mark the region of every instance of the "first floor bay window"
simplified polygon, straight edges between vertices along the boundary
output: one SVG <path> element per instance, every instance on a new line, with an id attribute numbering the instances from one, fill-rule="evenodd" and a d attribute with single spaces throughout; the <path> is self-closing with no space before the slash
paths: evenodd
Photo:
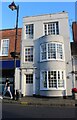
<path id="1" fill-rule="evenodd" d="M 40 45 L 40 61 L 54 60 L 63 60 L 64 58 L 63 44 L 61 43 L 51 42 L 49 43 L 44 43 Z"/>
<path id="2" fill-rule="evenodd" d="M 43 89 L 52 89 L 57 88 L 55 89 L 64 88 L 64 82 L 65 84 L 64 79 L 64 71 L 42 71 L 41 74 L 41 78 L 40 82 L 41 82 L 40 84 L 40 88 Z"/>

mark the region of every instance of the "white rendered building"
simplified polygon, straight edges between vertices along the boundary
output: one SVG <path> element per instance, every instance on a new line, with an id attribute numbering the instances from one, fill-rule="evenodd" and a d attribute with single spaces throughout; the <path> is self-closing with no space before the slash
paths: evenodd
<path id="1" fill-rule="evenodd" d="M 70 96 L 72 95 L 71 91 L 72 87 L 72 77 L 71 73 L 72 69 L 71 58 L 70 41 L 69 28 L 68 17 L 68 13 L 66 12 L 60 12 L 62 13 L 49 14 L 34 16 L 28 17 L 24 17 L 23 20 L 22 36 L 21 41 L 21 84 L 21 91 L 24 97 L 25 96 L 29 96 L 36 95 L 56 97 L 63 96 Z M 69 62 L 69 64 L 66 63 Z"/>

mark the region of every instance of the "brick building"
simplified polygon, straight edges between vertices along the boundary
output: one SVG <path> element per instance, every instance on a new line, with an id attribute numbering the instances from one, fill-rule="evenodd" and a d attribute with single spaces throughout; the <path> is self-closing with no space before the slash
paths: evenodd
<path id="1" fill-rule="evenodd" d="M 10 52 L 14 52 L 15 39 L 15 35 L 16 31 L 15 29 L 3 29 L 5 30 L 0 30 L 0 70 L 1 72 L 0 73 L 2 73 L 2 75 L 0 75 L 0 87 L 1 85 L 4 86 L 4 85 L 6 78 L 9 78 L 11 85 L 11 90 L 12 88 L 14 73 L 14 59 L 11 57 Z M 20 47 L 21 33 L 21 28 L 18 28 L 18 36 L 17 41 L 16 52 L 20 53 L 18 52 L 20 52 Z M 16 67 L 20 67 L 20 59 L 19 56 L 16 60 Z M 1 93 L 1 88 L 0 91 Z M 3 91 L 3 87 L 2 88 Z"/>
<path id="2" fill-rule="evenodd" d="M 74 42 L 77 42 L 77 22 L 73 22 L 72 26 L 73 38 Z"/>

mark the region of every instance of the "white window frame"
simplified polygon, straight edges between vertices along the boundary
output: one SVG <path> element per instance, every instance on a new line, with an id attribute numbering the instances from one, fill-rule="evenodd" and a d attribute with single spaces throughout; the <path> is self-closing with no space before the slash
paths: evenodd
<path id="1" fill-rule="evenodd" d="M 33 46 L 28 46 L 24 47 L 24 63 L 28 63 L 29 62 L 30 63 L 34 61 L 25 61 L 25 49 L 30 49 L 28 48 L 32 49 L 31 48 L 33 49 Z"/>
<path id="2" fill-rule="evenodd" d="M 66 89 L 66 85 L 65 72 L 64 70 L 56 70 L 52 70 L 53 72 L 56 71 L 57 75 L 56 73 L 57 77 L 56 75 L 57 79 L 57 84 L 56 82 L 57 86 L 58 87 L 49 87 L 48 74 L 49 71 L 47 70 L 48 71 L 44 70 L 43 70 L 41 71 L 40 72 L 40 90 L 65 90 Z M 64 81 L 64 87 L 59 87 L 58 84 L 58 71 L 61 73 L 62 71 L 63 73 L 64 79 L 63 83 Z M 44 87 L 43 82 L 42 76 L 42 72 L 46 72 L 45 71 L 47 72 L 47 88 Z M 59 75 L 61 76 L 61 74 Z"/>
<path id="3" fill-rule="evenodd" d="M 58 60 L 61 59 L 62 61 L 63 57 L 63 50 L 64 52 L 63 45 L 60 43 L 56 45 L 56 52 L 57 50 L 56 56 Z M 62 48 L 62 59 L 59 57 L 58 59 L 58 53 L 59 53 L 61 56 L 60 51 L 58 52 L 58 45 L 61 45 Z M 60 48 L 59 51 L 60 49 L 61 50 Z"/>
<path id="4" fill-rule="evenodd" d="M 59 21 L 49 21 L 51 22 L 47 22 L 43 24 L 43 27 L 44 35 L 59 35 Z M 55 26 L 55 34 L 49 34 L 48 31 L 48 24 L 54 24 Z M 58 34 L 56 28 L 56 27 L 56 23 L 58 23 Z M 47 29 L 46 32 L 47 30 L 47 34 L 45 34 L 45 24 Z M 53 29 L 52 28 L 52 30 L 53 30 Z"/>
<path id="5" fill-rule="evenodd" d="M 47 49 L 46 52 L 46 59 L 44 59 L 42 60 L 42 49 L 40 45 L 40 61 L 43 61 L 47 60 Z M 46 45 L 46 50 L 47 48 L 47 44 L 46 43 L 44 44 L 40 44 L 42 45 Z"/>
<path id="6" fill-rule="evenodd" d="M 26 24 L 25 27 L 25 35 L 26 39 L 33 39 L 34 37 L 34 24 Z M 26 26 L 30 26 L 33 25 L 33 33 L 31 38 L 30 35 L 32 34 L 28 34 L 28 38 L 26 32 Z M 29 31 L 28 30 L 28 32 L 29 32 Z"/>
<path id="7" fill-rule="evenodd" d="M 51 43 L 52 45 L 55 44 L 55 50 L 54 53 L 55 51 L 55 56 L 57 57 L 56 54 L 56 43 Z M 53 60 L 57 58 L 55 58 L 47 58 L 47 60 L 51 60 L 52 59 Z M 48 44 L 50 44 L 49 42 L 47 45 L 47 50 L 48 48 Z M 48 50 L 47 53 L 48 55 Z"/>
<path id="8" fill-rule="evenodd" d="M 26 74 L 26 84 L 33 84 L 33 79 L 31 79 L 31 76 L 33 78 L 33 74 L 29 74 Z M 27 75 L 28 75 L 28 79 L 29 78 L 27 81 Z"/>
<path id="9" fill-rule="evenodd" d="M 64 44 L 63 43 L 55 42 L 51 42 L 47 43 L 42 43 L 45 44 L 46 44 L 46 59 L 43 59 L 42 61 L 41 50 L 41 45 L 43 44 L 40 44 L 40 62 L 52 60 L 56 60 L 63 61 L 65 60 L 64 55 Z M 48 58 L 48 44 L 55 44 L 56 48 L 55 49 L 56 54 L 56 58 Z M 57 53 L 57 46 L 58 44 L 62 46 L 62 59 L 57 57 L 58 56 Z"/>
<path id="10" fill-rule="evenodd" d="M 62 78 L 62 72 L 63 74 L 63 80 L 64 78 L 64 71 L 57 71 L 57 78 L 58 76 L 58 72 L 60 72 L 60 81 Z M 59 79 L 56 80 L 58 80 L 57 84 L 58 83 L 57 87 L 60 88 L 59 85 Z M 63 82 L 64 84 L 64 81 Z M 61 85 L 61 82 L 60 83 Z"/>
<path id="11" fill-rule="evenodd" d="M 1 41 L 1 49 L 0 56 L 8 56 L 9 52 L 9 39 L 1 39 L 0 43 Z M 3 41 L 8 41 L 8 53 L 6 54 L 7 53 L 3 54 L 2 52 L 3 48 Z"/>

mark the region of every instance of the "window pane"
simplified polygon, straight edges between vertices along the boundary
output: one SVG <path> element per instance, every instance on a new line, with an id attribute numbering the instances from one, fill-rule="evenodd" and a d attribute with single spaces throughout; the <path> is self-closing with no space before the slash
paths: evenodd
<path id="1" fill-rule="evenodd" d="M 63 71 L 58 71 L 58 87 L 64 87 L 64 75 Z"/>
<path id="2" fill-rule="evenodd" d="M 45 35 L 47 35 L 47 25 L 46 24 L 44 25 Z"/>
<path id="3" fill-rule="evenodd" d="M 51 44 L 53 43 L 49 44 L 48 45 L 48 59 L 54 59 L 52 58 L 56 59 L 56 49 L 55 44 Z"/>
<path id="4" fill-rule="evenodd" d="M 42 79 L 44 88 L 47 88 L 47 72 L 45 71 L 43 72 L 42 73 Z"/>
<path id="5" fill-rule="evenodd" d="M 42 44 L 41 47 L 41 59 L 44 60 L 46 59 L 46 53 L 47 55 L 46 50 L 46 44 Z"/>
<path id="6" fill-rule="evenodd" d="M 32 84 L 33 82 L 33 74 L 27 74 L 26 77 L 26 83 L 28 84 Z"/>
<path id="7" fill-rule="evenodd" d="M 61 44 L 57 44 L 57 58 L 59 59 L 63 59 L 63 55 L 62 46 Z"/>
<path id="8" fill-rule="evenodd" d="M 7 39 L 3 40 L 2 41 L 2 55 L 8 55 L 9 44 L 9 40 L 5 40 Z"/>
<path id="9" fill-rule="evenodd" d="M 57 86 L 57 80 L 56 71 L 48 71 L 48 76 L 49 88 L 56 88 Z"/>
<path id="10" fill-rule="evenodd" d="M 59 27 L 58 22 L 50 22 L 52 23 L 48 23 L 44 24 L 44 28 L 45 34 L 46 35 L 59 34 Z"/>
<path id="11" fill-rule="evenodd" d="M 33 47 L 28 47 L 26 48 L 25 49 L 25 61 L 27 61 L 32 62 L 33 60 Z"/>
<path id="12" fill-rule="evenodd" d="M 31 25 L 26 25 L 26 38 L 33 38 L 33 24 L 29 24 Z"/>
<path id="13" fill-rule="evenodd" d="M 59 34 L 59 26 L 57 21 L 56 24 L 56 33 Z"/>

